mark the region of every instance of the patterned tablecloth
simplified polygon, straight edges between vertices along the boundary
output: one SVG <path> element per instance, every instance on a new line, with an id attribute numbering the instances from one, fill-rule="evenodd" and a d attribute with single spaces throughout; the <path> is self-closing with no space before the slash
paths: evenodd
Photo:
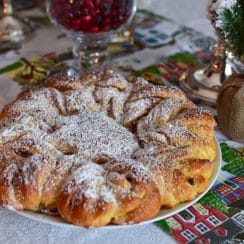
<path id="1" fill-rule="evenodd" d="M 211 189 L 205 196 L 192 206 L 166 219 L 150 224 L 112 229 L 93 229 L 89 230 L 81 228 L 54 225 L 40 222 L 23 217 L 14 212 L 0 207 L 0 243 L 121 243 L 215 243 L 244 243 L 244 213 L 243 209 L 244 203 L 243 197 L 244 185 L 244 157 L 243 144 L 232 141 L 225 136 L 220 129 L 216 127 L 216 135 L 223 155 L 220 175 Z M 190 20 L 187 27 L 183 26 L 147 11 L 138 11 L 135 23 L 135 44 L 131 45 L 127 43 L 111 45 L 111 49 L 115 58 L 124 69 L 125 75 L 142 76 L 151 82 L 158 84 L 167 84 L 179 86 L 179 77 L 188 69 L 202 63 L 208 63 L 211 57 L 208 51 L 209 46 L 215 42 L 210 34 L 199 32 L 207 22 L 196 20 L 195 27 Z M 46 71 L 50 65 L 70 57 L 69 42 L 59 31 L 50 26 L 43 26 L 43 18 L 34 17 L 37 24 L 37 38 L 23 45 L 22 49 L 17 52 L 11 51 L 0 55 L 0 107 L 14 99 L 17 93 L 27 86 L 40 83 L 45 79 Z M 194 100 L 198 105 L 207 107 L 216 116 L 215 106 L 207 104 L 199 100 Z M 40 45 L 43 43 L 59 43 L 59 45 Z M 156 6 L 155 0 L 151 2 Z"/>

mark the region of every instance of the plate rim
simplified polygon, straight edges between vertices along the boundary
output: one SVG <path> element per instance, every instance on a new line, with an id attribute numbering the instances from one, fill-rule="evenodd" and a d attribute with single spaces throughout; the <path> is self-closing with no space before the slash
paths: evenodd
<path id="1" fill-rule="evenodd" d="M 216 181 L 219 175 L 221 168 L 222 158 L 222 154 L 219 143 L 215 135 L 214 140 L 216 147 L 216 158 L 211 162 L 215 163 L 212 174 L 210 178 L 210 183 L 204 192 L 198 195 L 194 200 L 176 205 L 174 208 L 166 209 L 161 209 L 156 217 L 142 222 L 137 224 L 112 225 L 112 224 L 99 227 L 95 228 L 104 229 L 115 229 L 132 227 L 139 226 L 147 224 L 156 222 L 170 217 L 173 215 L 178 213 L 186 209 L 194 204 L 202 198 L 210 189 Z M 59 216 L 53 216 L 42 213 L 24 210 L 22 211 L 18 211 L 10 209 L 19 215 L 27 218 L 33 220 L 52 225 L 73 228 L 77 228 L 88 229 L 81 226 L 75 225 L 66 221 Z"/>

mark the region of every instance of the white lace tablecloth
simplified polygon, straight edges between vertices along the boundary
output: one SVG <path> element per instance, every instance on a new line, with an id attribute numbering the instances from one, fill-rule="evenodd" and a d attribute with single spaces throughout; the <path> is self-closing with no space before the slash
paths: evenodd
<path id="1" fill-rule="evenodd" d="M 0 207 L 0 243 L 87 243 L 92 244 L 101 243 L 126 244 L 130 243 L 137 244 L 175 243 L 176 242 L 155 225 L 153 223 L 144 225 L 124 227 L 115 229 L 87 229 L 75 227 L 67 227 L 48 224 L 23 217 L 12 211 Z M 140 7 L 145 7 L 157 13 L 168 17 L 172 19 L 177 23 L 192 27 L 207 34 L 213 35 L 212 29 L 206 17 L 206 0 L 202 1 L 190 0 L 165 0 L 161 1 L 157 0 L 138 0 Z M 19 53 L 11 52 L 0 55 L 0 67 L 3 67 L 14 62 L 21 56 L 30 56 L 37 53 L 46 53 L 50 51 L 60 51 L 68 45 L 68 40 L 61 38 L 59 43 L 53 40 L 53 35 L 48 30 L 42 29 L 36 33 L 35 38 L 30 41 L 25 43 Z M 17 83 L 9 81 L 6 77 L 0 76 L 0 108 L 6 103 L 14 99 L 19 89 Z"/>
<path id="2" fill-rule="evenodd" d="M 34 221 L 18 215 L 16 213 L 0 208 L 0 243 L 21 243 L 25 244 L 42 243 L 68 243 L 101 244 L 101 243 L 105 244 L 109 243 L 114 244 L 126 244 L 131 243 L 135 244 L 140 243 L 146 244 L 159 243 L 176 243 L 161 230 L 153 224 L 149 224 L 135 227 L 127 227 L 115 229 L 85 229 L 77 227 L 62 227 Z"/>

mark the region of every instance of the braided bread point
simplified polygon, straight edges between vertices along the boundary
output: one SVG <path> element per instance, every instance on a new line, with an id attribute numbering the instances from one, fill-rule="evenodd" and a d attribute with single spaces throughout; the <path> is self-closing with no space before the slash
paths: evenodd
<path id="1" fill-rule="evenodd" d="M 207 188 L 209 180 L 212 170 L 212 164 L 209 160 L 197 159 L 189 159 L 190 153 L 189 148 L 178 148 L 171 146 L 165 146 L 164 150 L 156 148 L 152 149 L 154 147 L 152 146 L 148 148 L 141 155 L 140 150 L 133 155 L 136 159 L 141 161 L 149 170 L 153 176 L 153 180 L 158 187 L 160 193 L 161 201 L 161 205 L 168 208 L 171 208 L 175 206 L 179 203 L 193 200 L 198 194 L 203 192 Z"/>
<path id="2" fill-rule="evenodd" d="M 122 91 L 130 89 L 130 84 L 122 75 L 113 73 L 108 73 L 104 75 L 96 82 L 96 86 L 101 87 L 111 88 L 116 88 L 121 91 Z"/>
<path id="3" fill-rule="evenodd" d="M 24 136 L 15 141 L 11 141 L 3 145 L 0 150 L 1 155 L 0 178 L 0 204 L 6 206 L 12 206 L 17 209 L 37 210 L 41 208 L 42 200 L 42 187 L 50 173 L 56 164 L 56 158 L 51 156 L 51 153 L 55 152 L 55 148 L 45 143 L 38 144 L 33 138 Z"/>
<path id="4" fill-rule="evenodd" d="M 102 167 L 97 164 L 88 161 L 80 166 L 76 170 L 72 171 L 69 177 L 67 177 L 57 198 L 57 208 L 61 216 L 69 222 L 82 226 L 87 227 L 94 227 L 101 226 L 105 225 L 109 223 L 116 212 L 116 204 L 115 199 L 110 189 L 106 186 L 105 177 L 106 171 Z"/>
<path id="5" fill-rule="evenodd" d="M 137 124 L 137 134 L 140 140 L 143 145 L 149 142 L 155 144 L 169 144 L 178 147 L 191 147 L 191 158 L 208 159 L 211 161 L 216 157 L 216 148 L 213 138 L 213 128 L 217 125 L 211 114 L 207 111 L 201 108 L 196 107 L 193 103 L 187 100 L 183 100 L 176 98 L 169 98 L 163 100 L 157 104 L 150 110 L 148 114 L 141 118 Z"/>
<path id="6" fill-rule="evenodd" d="M 172 98 L 167 98 L 159 102 L 151 109 L 150 110 L 147 115 L 146 115 L 139 120 L 137 124 L 137 134 L 139 139 L 142 144 L 147 144 L 148 142 L 156 144 L 169 144 L 167 137 L 163 134 L 159 134 L 156 129 L 157 127 L 161 127 L 163 126 L 173 119 L 174 119 L 177 114 L 186 109 L 192 108 L 196 106 L 191 102 L 187 100 L 183 100 L 178 98 L 170 97 Z"/>
<path id="7" fill-rule="evenodd" d="M 119 122 L 121 121 L 121 118 L 123 114 L 124 108 L 124 104 L 127 99 L 128 95 L 128 92 L 131 88 L 131 84 L 122 76 L 118 74 L 111 73 L 107 73 L 101 77 L 101 79 L 96 82 L 95 83 L 95 89 L 93 94 L 96 100 L 101 106 L 102 111 L 106 111 L 107 115 L 111 117 L 115 120 Z"/>
<path id="8" fill-rule="evenodd" d="M 97 103 L 95 97 L 93 96 L 94 90 L 94 86 L 85 86 L 80 89 L 76 90 L 68 90 L 63 92 L 65 103 L 66 109 L 67 107 L 67 114 L 70 115 L 74 114 L 79 113 L 84 110 L 91 112 L 101 112 L 102 110 L 100 104 Z"/>
<path id="9" fill-rule="evenodd" d="M 55 167 L 51 170 L 42 187 L 41 204 L 42 208 L 40 210 L 47 213 L 51 213 L 52 214 L 57 212 L 56 200 L 63 184 L 64 179 L 69 176 L 71 171 L 74 166 L 74 162 L 73 155 L 65 155 L 64 157 L 60 158 L 56 161 Z"/>
<path id="10" fill-rule="evenodd" d="M 123 120 L 123 124 L 125 127 L 132 128 L 136 121 L 145 115 L 159 102 L 163 99 L 166 99 L 171 97 L 180 99 L 185 100 L 186 98 L 184 93 L 179 89 L 175 87 L 161 86 L 156 86 L 156 87 L 150 84 L 146 85 L 148 86 L 144 85 L 138 90 L 132 90 L 125 104 L 125 108 Z M 137 86 L 139 86 L 138 83 Z"/>
<path id="11" fill-rule="evenodd" d="M 30 124 L 35 125 L 35 127 L 50 133 L 52 131 L 59 125 L 60 121 L 60 115 L 66 113 L 66 109 L 64 103 L 63 95 L 55 89 L 49 88 L 42 88 L 38 89 L 30 89 L 19 94 L 16 100 L 4 107 L 0 115 L 0 128 L 4 129 L 10 126 L 22 126 Z"/>
<path id="12" fill-rule="evenodd" d="M 47 87 L 55 88 L 60 91 L 73 90 L 78 90 L 84 87 L 84 86 L 88 86 L 94 83 L 94 80 L 98 78 L 96 77 L 100 74 L 84 74 L 83 76 L 79 77 L 71 77 L 61 74 L 55 74 L 47 78 L 45 87 L 46 86 Z"/>
<path id="13" fill-rule="evenodd" d="M 57 208 L 63 218 L 70 222 L 86 227 L 94 227 L 104 225 L 111 222 L 118 224 L 128 224 L 137 223 L 154 217 L 158 212 L 161 206 L 159 194 L 157 187 L 152 181 L 146 169 L 138 162 L 128 159 L 128 161 L 111 161 L 101 166 L 92 162 L 86 162 L 71 173 L 64 185 L 57 199 Z"/>
<path id="14" fill-rule="evenodd" d="M 55 88 L 62 91 L 63 90 L 76 90 L 82 87 L 82 85 L 79 79 L 75 77 L 67 77 L 61 74 L 56 74 L 54 75 L 49 77 L 46 81 L 46 87 L 50 87 Z"/>
<path id="15" fill-rule="evenodd" d="M 66 79 L 63 75 L 56 75 L 48 79 L 46 86 L 58 89 L 58 90 L 62 91 L 65 97 L 65 102 L 68 114 L 73 114 L 78 112 L 83 109 L 93 112 L 106 112 L 111 117 L 117 121 L 121 121 L 121 116 L 123 113 L 124 108 L 124 104 L 128 96 L 127 91 L 130 90 L 131 85 L 124 77 L 118 74 L 111 72 L 104 73 L 100 72 L 84 74 L 78 78 L 70 78 Z"/>
<path id="16" fill-rule="evenodd" d="M 123 191 L 118 193 L 117 187 L 112 187 L 114 192 L 116 193 L 116 197 L 118 204 L 118 212 L 111 222 L 118 224 L 131 224 L 140 223 L 141 221 L 150 219 L 156 216 L 160 209 L 161 205 L 159 192 L 157 187 L 153 181 L 150 173 L 146 167 L 139 161 L 137 161 L 130 159 L 116 160 L 105 164 L 104 168 L 110 172 L 115 172 L 121 176 L 118 177 L 119 179 L 122 177 L 129 183 L 123 184 L 124 189 L 128 190 L 129 188 L 131 193 L 126 196 Z M 137 198 L 139 204 L 131 207 L 129 203 L 130 208 L 128 208 L 128 204 L 134 197 Z M 116 179 L 113 183 L 117 183 Z M 119 186 L 123 186 L 120 183 Z"/>

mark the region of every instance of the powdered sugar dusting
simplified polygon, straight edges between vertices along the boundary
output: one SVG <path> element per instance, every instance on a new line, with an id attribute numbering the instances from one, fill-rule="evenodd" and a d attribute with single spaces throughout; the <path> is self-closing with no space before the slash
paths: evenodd
<path id="1" fill-rule="evenodd" d="M 101 198 L 106 202 L 115 202 L 115 198 L 111 191 L 106 185 L 106 180 L 105 176 L 106 172 L 100 165 L 96 164 L 91 161 L 86 161 L 86 162 L 72 172 L 65 183 L 65 187 L 64 191 L 68 193 L 70 193 L 74 191 L 76 191 L 76 197 L 77 199 L 81 199 L 84 197 L 89 198 L 95 200 Z"/>
<path id="2" fill-rule="evenodd" d="M 121 157 L 122 156 L 126 157 L 130 157 L 133 152 L 138 146 L 134 138 L 133 134 L 115 122 L 115 121 L 101 113 L 90 113 L 85 111 L 78 115 L 74 115 L 70 117 L 63 117 L 63 126 L 61 127 L 52 134 L 52 138 L 56 141 L 60 141 L 60 143 L 66 143 L 77 149 L 77 153 L 86 157 L 94 160 L 102 156 L 113 158 Z"/>

